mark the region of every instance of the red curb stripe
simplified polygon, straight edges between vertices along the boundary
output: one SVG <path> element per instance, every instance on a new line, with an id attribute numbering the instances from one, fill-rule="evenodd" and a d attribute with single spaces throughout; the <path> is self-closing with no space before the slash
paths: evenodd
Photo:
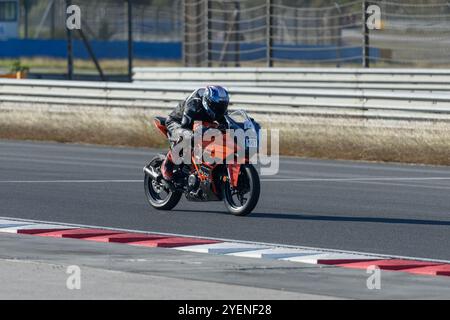
<path id="1" fill-rule="evenodd" d="M 17 232 L 19 234 L 38 235 L 36 234 L 42 233 L 46 233 L 50 231 L 63 231 L 72 230 L 74 229 L 66 228 L 62 228 L 60 229 L 18 229 Z"/>
<path id="2" fill-rule="evenodd" d="M 92 236 L 93 234 L 100 235 L 105 235 L 118 234 L 115 232 L 116 233 L 110 232 L 95 232 L 91 233 L 82 233 L 68 234 L 64 234 L 63 233 L 62 238 L 69 238 L 82 239 Z"/>
<path id="3" fill-rule="evenodd" d="M 55 231 L 51 229 L 45 232 L 34 234 L 37 236 L 47 237 L 68 238 L 73 238 L 80 239 L 88 237 L 117 234 L 121 232 L 99 229 L 76 228 L 78 229 L 60 230 Z"/>
<path id="4" fill-rule="evenodd" d="M 372 265 L 378 266 L 381 270 L 402 271 L 408 269 L 423 267 L 433 266 L 437 265 L 437 263 L 418 261 L 398 259 L 387 259 L 385 260 L 377 260 L 362 262 L 348 263 L 340 264 L 336 264 L 337 266 L 346 268 L 361 269 L 366 269 Z"/>
<path id="5" fill-rule="evenodd" d="M 17 234 L 26 234 L 46 237 L 71 238 L 102 242 L 121 243 L 137 246 L 171 248 L 195 245 L 221 243 L 222 241 L 188 237 L 179 237 L 164 235 L 153 234 L 133 233 L 103 229 L 81 228 L 68 228 L 52 229 L 17 229 Z M 370 266 L 374 265 L 383 270 L 397 271 L 420 275 L 443 276 L 450 276 L 450 264 L 446 263 L 430 262 L 402 259 L 368 259 L 334 259 L 330 260 L 324 259 L 318 259 L 316 263 L 326 265 L 334 265 L 339 267 L 357 269 L 366 269 Z"/>
<path id="6" fill-rule="evenodd" d="M 446 276 L 450 276 L 450 264 L 441 264 L 439 265 L 431 266 L 415 268 L 404 270 L 406 272 L 414 274 L 425 275 L 431 275 L 435 276 L 437 275 Z"/>
<path id="7" fill-rule="evenodd" d="M 154 247 L 162 247 L 169 248 L 185 246 L 194 245 L 208 244 L 219 243 L 220 241 L 211 240 L 180 237 L 171 237 L 165 238 L 152 240 L 138 241 L 134 242 L 130 242 L 127 244 L 139 246 Z"/>
<path id="8" fill-rule="evenodd" d="M 374 261 L 381 261 L 378 259 L 373 258 L 375 259 L 337 259 L 331 260 L 319 259 L 317 260 L 317 264 L 332 265 L 337 265 L 341 266 L 345 264 L 364 262 L 372 262 L 372 265 Z"/>
<path id="9" fill-rule="evenodd" d="M 94 241 L 101 242 L 126 243 L 133 242 L 149 240 L 153 240 L 165 238 L 168 238 L 168 236 L 158 235 L 151 235 L 135 233 L 118 233 L 120 234 L 106 235 L 96 236 L 84 238 L 84 240 Z"/>

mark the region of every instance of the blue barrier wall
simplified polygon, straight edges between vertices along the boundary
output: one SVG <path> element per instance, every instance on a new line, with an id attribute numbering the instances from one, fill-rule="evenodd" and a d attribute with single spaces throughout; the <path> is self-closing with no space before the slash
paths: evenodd
<path id="1" fill-rule="evenodd" d="M 20 39 L 12 39 L 8 40 L 0 41 L 0 57 L 5 58 L 34 57 L 32 56 L 63 58 L 67 56 L 67 44 L 65 40 L 42 40 Z M 134 54 L 135 58 L 149 59 L 180 60 L 182 50 L 180 42 L 134 42 Z M 90 43 L 96 56 L 100 59 L 109 58 L 126 58 L 128 52 L 127 41 L 91 41 Z M 82 41 L 74 40 L 73 49 L 75 58 L 86 59 L 90 57 Z"/>
<path id="2" fill-rule="evenodd" d="M 323 61 L 339 59 L 351 62 L 357 62 L 361 61 L 362 49 L 359 47 L 349 47 L 336 50 L 335 46 L 288 45 L 275 44 L 273 54 L 275 58 L 290 60 L 306 60 Z M 67 45 L 65 40 L 42 40 L 20 39 L 12 39 L 8 40 L 0 41 L 0 58 L 8 58 L 31 57 L 35 56 L 65 58 L 67 51 Z M 182 57 L 182 46 L 181 42 L 134 42 L 134 57 L 138 59 L 173 60 L 180 60 Z M 98 59 L 110 58 L 115 59 L 127 58 L 127 41 L 91 41 L 91 45 Z M 266 57 L 265 43 L 254 43 L 250 44 L 242 43 L 239 47 L 241 61 L 263 59 Z M 85 59 L 89 58 L 88 53 L 82 42 L 78 40 L 74 40 L 74 54 L 75 58 Z M 212 46 L 213 54 L 213 60 L 219 61 L 224 46 L 218 42 Z M 370 56 L 374 58 L 379 57 L 381 51 L 376 48 L 370 48 Z M 225 61 L 234 61 L 235 55 L 231 53 L 226 53 L 223 57 Z M 234 51 L 237 49 L 233 45 L 229 45 L 226 51 Z"/>
<path id="3" fill-rule="evenodd" d="M 334 45 L 288 45 L 275 43 L 273 46 L 273 56 L 275 59 L 286 60 L 322 61 L 329 61 L 338 60 L 348 62 L 361 62 L 362 53 L 362 48 L 357 46 L 351 47 L 338 48 Z M 242 43 L 239 47 L 239 56 L 241 61 L 252 60 L 264 60 L 266 57 L 266 50 L 265 43 Z M 223 54 L 223 60 L 228 61 L 234 61 L 235 58 L 236 46 L 232 44 L 228 46 L 226 51 L 231 52 Z M 213 44 L 212 49 L 213 53 L 212 60 L 219 61 L 223 45 L 221 44 Z M 380 58 L 380 50 L 377 48 L 369 48 L 369 54 L 371 58 Z"/>

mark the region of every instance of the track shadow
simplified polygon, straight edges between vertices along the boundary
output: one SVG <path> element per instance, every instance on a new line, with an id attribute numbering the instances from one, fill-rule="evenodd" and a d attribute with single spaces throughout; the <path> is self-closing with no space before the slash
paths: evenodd
<path id="1" fill-rule="evenodd" d="M 182 212 L 199 213 L 211 213 L 216 214 L 229 215 L 231 216 L 232 214 L 227 211 L 211 210 L 200 210 L 182 209 L 173 209 L 170 211 L 178 212 Z"/>
<path id="2" fill-rule="evenodd" d="M 433 220 L 413 219 L 392 218 L 378 217 L 372 217 L 350 216 L 333 216 L 321 215 L 299 214 L 269 213 L 258 213 L 256 212 L 249 215 L 250 218 L 265 218 L 280 219 L 299 220 L 322 221 L 349 222 L 381 223 L 396 224 L 430 225 L 441 226 L 450 226 L 450 221 L 439 221 Z"/>
<path id="3" fill-rule="evenodd" d="M 432 226 L 450 226 L 450 221 L 425 220 L 423 219 L 408 219 L 396 218 L 374 217 L 348 216 L 334 216 L 320 215 L 302 214 L 294 213 L 290 214 L 282 213 L 265 213 L 253 212 L 245 218 L 281 219 L 292 220 L 323 221 L 346 222 L 382 223 L 393 224 L 431 225 Z M 231 215 L 228 211 L 206 210 L 189 210 L 175 209 L 172 211 L 183 212 L 193 212 L 197 213 L 200 212 L 218 214 L 227 215 Z"/>

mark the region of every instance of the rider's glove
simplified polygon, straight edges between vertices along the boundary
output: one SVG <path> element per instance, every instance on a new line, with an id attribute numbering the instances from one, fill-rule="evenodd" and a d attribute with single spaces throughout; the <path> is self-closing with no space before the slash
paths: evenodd
<path id="1" fill-rule="evenodd" d="M 177 130 L 177 136 L 178 134 L 177 143 L 178 143 L 182 141 L 191 141 L 193 137 L 193 132 L 190 130 L 181 128 Z"/>

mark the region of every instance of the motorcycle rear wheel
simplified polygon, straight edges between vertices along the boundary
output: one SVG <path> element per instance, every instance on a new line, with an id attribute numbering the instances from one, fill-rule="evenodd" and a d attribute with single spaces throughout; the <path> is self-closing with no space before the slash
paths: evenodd
<path id="1" fill-rule="evenodd" d="M 253 165 L 242 165 L 240 171 L 237 189 L 232 188 L 229 181 L 225 182 L 222 189 L 224 202 L 228 211 L 234 215 L 239 216 L 245 216 L 252 212 L 258 202 L 260 194 L 260 181 L 258 173 Z M 245 201 L 241 200 L 245 199 Z"/>
<path id="2" fill-rule="evenodd" d="M 145 194 L 148 202 L 154 208 L 158 210 L 171 210 L 177 205 L 180 200 L 182 193 L 178 191 L 172 191 L 165 188 L 162 184 L 157 182 L 153 177 L 148 174 L 145 174 L 144 183 Z M 166 156 L 161 154 L 154 157 L 149 163 L 148 167 L 152 167 L 156 172 L 161 173 L 161 165 Z"/>

